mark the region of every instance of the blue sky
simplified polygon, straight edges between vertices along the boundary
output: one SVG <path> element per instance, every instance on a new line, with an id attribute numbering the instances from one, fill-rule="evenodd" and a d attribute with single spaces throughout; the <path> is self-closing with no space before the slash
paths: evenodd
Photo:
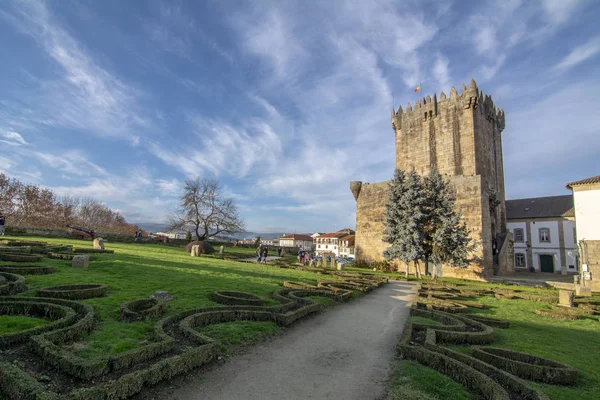
<path id="1" fill-rule="evenodd" d="M 496 104 L 507 112 L 503 143 L 507 198 L 568 194 L 566 182 L 600 174 L 600 67 L 600 3 L 592 0 L 471 1 L 202 1 L 2 1 L 0 9 L 0 171 L 28 182 L 54 188 L 60 193 L 94 197 L 121 211 L 130 222 L 159 222 L 176 205 L 178 192 L 187 176 L 217 178 L 238 203 L 250 231 L 329 231 L 355 225 L 355 203 L 348 186 L 351 180 L 375 182 L 392 178 L 394 165 L 394 136 L 390 120 L 390 109 L 451 88 L 475 78 L 481 90 L 492 95 Z M 421 95 L 411 91 L 421 81 Z"/>

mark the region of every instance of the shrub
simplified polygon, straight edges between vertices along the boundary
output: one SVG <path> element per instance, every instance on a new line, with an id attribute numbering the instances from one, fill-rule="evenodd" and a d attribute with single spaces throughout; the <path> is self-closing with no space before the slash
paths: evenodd
<path id="1" fill-rule="evenodd" d="M 44 297 L 65 299 L 76 300 L 100 297 L 104 296 L 108 290 L 108 286 L 100 284 L 75 284 L 71 285 L 65 285 L 42 288 L 37 291 L 36 296 L 40 297 Z"/>
<path id="2" fill-rule="evenodd" d="M 37 262 L 42 261 L 43 257 L 42 255 L 19 254 L 7 253 L 0 253 L 0 260 L 2 261 L 21 262 Z"/>
<path id="3" fill-rule="evenodd" d="M 0 272 L 5 272 L 22 275 L 32 274 L 30 275 L 45 274 L 50 274 L 55 272 L 55 268 L 53 266 L 49 266 L 27 265 L 28 264 L 20 265 L 0 265 Z"/>
<path id="4" fill-rule="evenodd" d="M 189 253 L 191 253 L 192 246 L 196 245 L 200 245 L 200 254 L 211 254 L 215 252 L 214 248 L 209 242 L 205 241 L 192 241 L 185 246 L 185 250 Z"/>
<path id="5" fill-rule="evenodd" d="M 212 297 L 214 301 L 221 304 L 232 305 L 255 305 L 259 306 L 264 304 L 264 299 L 258 296 L 251 294 L 243 292 L 233 291 L 216 291 L 212 293 Z"/>
<path id="6" fill-rule="evenodd" d="M 163 314 L 166 307 L 166 303 L 162 301 L 152 298 L 147 299 L 138 299 L 122 303 L 120 309 L 120 320 L 129 322 L 157 317 Z"/>

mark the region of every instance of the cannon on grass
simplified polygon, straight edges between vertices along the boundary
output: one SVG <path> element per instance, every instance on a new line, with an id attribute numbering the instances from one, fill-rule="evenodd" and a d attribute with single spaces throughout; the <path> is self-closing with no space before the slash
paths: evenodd
<path id="1" fill-rule="evenodd" d="M 81 227 L 69 224 L 65 225 L 73 230 L 73 234 L 78 238 L 83 239 L 89 239 L 93 240 L 96 236 L 94 230 L 89 228 Z"/>

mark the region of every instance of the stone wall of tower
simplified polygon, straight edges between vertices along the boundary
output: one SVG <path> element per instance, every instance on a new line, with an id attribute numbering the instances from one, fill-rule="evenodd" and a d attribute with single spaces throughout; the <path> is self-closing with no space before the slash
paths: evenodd
<path id="1" fill-rule="evenodd" d="M 469 233 L 475 245 L 472 264 L 466 270 L 443 266 L 443 276 L 455 276 L 473 279 L 482 279 L 493 274 L 493 261 L 492 242 L 495 236 L 506 231 L 505 201 L 501 133 L 505 125 L 504 112 L 495 107 L 490 97 L 480 92 L 475 82 L 471 81 L 469 88 L 463 85 L 461 94 L 453 87 L 448 98 L 442 91 L 440 98 L 428 96 L 415 104 L 414 109 L 410 103 L 405 110 L 401 108 L 392 111 L 392 125 L 395 132 L 396 154 L 396 169 L 413 170 L 422 175 L 427 175 L 434 167 L 447 178 L 456 191 L 457 197 L 456 206 L 465 219 Z M 385 206 L 387 202 L 387 182 L 369 185 L 367 190 L 353 191 L 357 202 L 356 250 L 357 257 L 375 261 L 382 260 L 382 253 L 387 245 L 381 241 L 385 222 Z"/>

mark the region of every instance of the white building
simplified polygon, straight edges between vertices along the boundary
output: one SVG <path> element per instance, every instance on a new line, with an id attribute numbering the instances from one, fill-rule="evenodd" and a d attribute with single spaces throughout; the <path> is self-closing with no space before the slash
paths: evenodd
<path id="1" fill-rule="evenodd" d="M 285 235 L 279 238 L 279 246 L 284 247 L 297 247 L 306 250 L 312 250 L 313 240 L 311 236 L 300 234 L 291 234 L 289 235 Z"/>
<path id="2" fill-rule="evenodd" d="M 179 232 L 173 233 L 156 232 L 155 235 L 158 235 L 167 237 L 171 239 L 185 239 L 186 233 Z"/>
<path id="3" fill-rule="evenodd" d="M 600 176 L 596 176 L 567 184 L 566 187 L 572 190 L 572 197 L 574 205 L 576 224 L 576 236 L 579 246 L 581 256 L 582 272 L 584 279 L 591 280 L 591 286 L 593 291 L 600 291 Z"/>
<path id="4" fill-rule="evenodd" d="M 576 239 L 573 204 L 573 196 L 557 196 L 510 200 L 506 200 L 507 229 L 513 233 L 515 260 L 515 271 L 522 271 L 574 273 L 578 272 L 578 252 Z"/>
<path id="5" fill-rule="evenodd" d="M 348 228 L 335 232 L 322 234 L 314 238 L 315 248 L 317 255 L 321 255 L 324 253 L 334 253 L 336 257 L 341 255 L 340 250 L 340 239 L 341 239 L 350 235 L 354 235 L 354 231 Z"/>
<path id="6" fill-rule="evenodd" d="M 271 246 L 279 246 L 280 244 L 280 240 L 276 238 L 274 239 L 261 239 L 261 243 L 262 245 Z"/>
<path id="7" fill-rule="evenodd" d="M 340 257 L 346 258 L 350 258 L 355 259 L 355 235 L 348 235 L 343 237 L 338 240 L 339 249 L 339 253 Z"/>

